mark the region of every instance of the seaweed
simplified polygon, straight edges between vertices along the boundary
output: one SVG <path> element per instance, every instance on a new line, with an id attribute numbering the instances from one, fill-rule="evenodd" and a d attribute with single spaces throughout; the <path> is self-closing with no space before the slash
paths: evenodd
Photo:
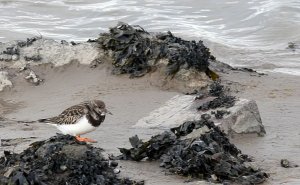
<path id="1" fill-rule="evenodd" d="M 79 44 L 73 41 L 72 41 L 70 42 L 72 46 L 77 45 Z"/>
<path id="2" fill-rule="evenodd" d="M 132 148 L 129 149 L 121 148 L 120 151 L 122 155 L 118 157 L 119 159 L 140 161 L 145 158 L 152 160 L 161 160 L 160 167 L 167 169 L 171 172 L 179 175 L 216 181 L 217 182 L 236 182 L 240 184 L 256 184 L 264 182 L 268 176 L 267 174 L 260 169 L 253 168 L 245 163 L 251 161 L 247 155 L 242 154 L 240 150 L 233 144 L 229 140 L 226 134 L 213 124 L 215 123 L 210 120 L 210 115 L 204 113 L 200 120 L 186 122 L 181 125 L 170 130 L 154 136 L 148 141 L 144 142 L 136 136 L 130 138 Z M 196 137 L 187 139 L 180 138 L 187 135 L 195 130 L 195 129 L 206 127 L 210 130 Z"/>
<path id="3" fill-rule="evenodd" d="M 216 81 L 211 84 L 210 85 L 209 95 L 217 97 L 224 95 L 226 90 L 225 89 L 223 85 L 222 86 L 221 81 Z"/>
<path id="4" fill-rule="evenodd" d="M 17 45 L 20 47 L 24 47 L 27 46 L 27 47 L 31 45 L 36 41 L 42 38 L 43 37 L 39 37 L 35 36 L 37 37 L 27 38 L 27 40 L 25 41 L 18 41 Z"/>
<path id="5" fill-rule="evenodd" d="M 87 42 L 90 43 L 97 42 L 97 40 L 95 39 L 88 39 Z"/>
<path id="6" fill-rule="evenodd" d="M 214 81 L 210 86 L 209 85 L 210 89 L 208 94 L 211 96 L 216 97 L 216 98 L 210 101 L 204 103 L 196 109 L 199 110 L 206 111 L 210 109 L 214 109 L 223 107 L 228 108 L 234 106 L 236 99 L 236 97 L 234 96 L 229 95 L 230 90 L 229 88 L 225 88 L 222 84 L 221 86 L 221 81 Z"/>
<path id="7" fill-rule="evenodd" d="M 7 47 L 5 51 L 3 51 L 3 54 L 12 55 L 19 55 L 20 52 L 18 47 L 16 46 L 14 47 Z"/>
<path id="8" fill-rule="evenodd" d="M 62 135 L 58 134 L 50 139 L 36 142 L 31 144 L 31 146 L 19 154 L 12 153 L 8 151 L 3 152 L 5 156 L 0 158 L 0 185 L 15 184 L 26 184 L 31 185 L 36 184 L 45 185 L 58 184 L 56 185 L 70 184 L 74 185 L 107 184 L 122 184 L 126 185 L 133 184 L 144 184 L 143 181 L 136 182 L 127 178 L 118 178 L 114 171 L 118 165 L 117 162 L 106 159 L 102 154 L 102 149 L 93 147 L 85 143 L 76 141 L 74 137 L 69 135 Z"/>
<path id="9" fill-rule="evenodd" d="M 42 59 L 42 57 L 38 54 L 39 55 L 28 56 L 24 56 L 25 61 L 34 61 L 35 62 L 43 60 Z"/>
<path id="10" fill-rule="evenodd" d="M 224 110 L 218 110 L 216 112 L 214 111 L 210 111 L 212 112 L 210 113 L 214 115 L 216 119 L 222 119 L 224 115 L 226 115 L 230 114 L 230 111 Z"/>
<path id="11" fill-rule="evenodd" d="M 205 103 L 198 107 L 197 110 L 202 110 L 206 111 L 210 109 L 214 109 L 223 107 L 228 108 L 232 107 L 233 106 L 234 106 L 236 98 L 233 96 L 227 95 L 224 95 L 220 96 L 211 101 Z"/>
<path id="12" fill-rule="evenodd" d="M 113 51 L 113 57 L 114 61 L 113 64 L 115 69 L 112 73 L 119 74 L 129 73 L 133 77 L 139 77 L 155 69 L 156 62 L 160 59 L 167 59 L 168 61 L 166 72 L 169 75 L 173 75 L 182 68 L 187 69 L 194 68 L 202 72 L 208 71 L 209 60 L 215 59 L 210 53 L 208 48 L 204 46 L 202 41 L 187 41 L 175 36 L 170 32 L 152 35 L 139 26 L 133 26 L 120 22 L 117 26 L 110 28 L 109 33 L 105 33 L 101 34 L 97 41 L 104 50 L 109 50 Z"/>

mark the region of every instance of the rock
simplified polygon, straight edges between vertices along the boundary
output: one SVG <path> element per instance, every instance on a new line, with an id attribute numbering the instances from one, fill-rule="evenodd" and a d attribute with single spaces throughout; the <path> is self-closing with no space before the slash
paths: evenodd
<path id="1" fill-rule="evenodd" d="M 300 48 L 300 44 L 295 42 L 289 42 L 287 48 L 288 49 L 292 50 L 293 51 L 297 51 L 295 50 Z"/>
<path id="2" fill-rule="evenodd" d="M 5 71 L 0 71 L 0 92 L 4 90 L 4 89 L 8 87 L 12 87 L 12 83 L 9 79 L 8 77 L 8 73 Z"/>
<path id="3" fill-rule="evenodd" d="M 115 169 L 113 170 L 115 174 L 118 174 L 122 171 L 119 169 Z"/>
<path id="4" fill-rule="evenodd" d="M 286 159 L 281 159 L 281 163 L 280 161 L 281 166 L 285 168 L 289 168 L 290 166 L 290 162 Z"/>
<path id="5" fill-rule="evenodd" d="M 97 59 L 101 53 L 96 43 L 86 42 L 80 44 L 72 45 L 66 45 L 51 39 L 40 38 L 35 37 L 26 40 L 28 41 L 14 41 L 6 43 L 0 43 L 0 61 L 13 61 L 4 65 L 9 66 L 15 68 L 19 68 L 29 61 L 33 65 L 43 64 L 47 63 L 51 63 L 55 66 L 61 66 L 69 63 L 74 60 L 78 61 L 82 64 L 90 64 L 92 61 Z"/>
<path id="6" fill-rule="evenodd" d="M 0 61 L 11 61 L 12 60 L 12 56 L 7 54 L 0 54 Z"/>
<path id="7" fill-rule="evenodd" d="M 298 167 L 298 165 L 293 163 L 286 159 L 281 159 L 280 163 L 282 167 L 287 168 L 291 168 Z"/>
<path id="8" fill-rule="evenodd" d="M 212 176 L 211 174 L 211 179 L 215 182 L 217 182 L 217 178 L 218 179 L 216 175 L 214 173 Z"/>
<path id="9" fill-rule="evenodd" d="M 186 121 L 195 119 L 195 116 L 200 116 L 197 112 L 196 107 L 193 106 L 193 104 L 195 96 L 191 95 L 176 95 L 159 108 L 154 110 L 147 116 L 138 120 L 134 127 L 153 128 L 169 128 L 177 126 L 181 124 Z"/>
<path id="10" fill-rule="evenodd" d="M 19 71 L 17 72 L 22 72 L 28 69 L 29 69 L 29 64 L 25 64 L 19 67 Z"/>
<path id="11" fill-rule="evenodd" d="M 211 70 L 218 72 L 227 73 L 234 69 L 233 67 L 225 63 L 221 62 L 217 60 L 214 60 L 210 62 L 210 66 L 209 64 Z"/>
<path id="12" fill-rule="evenodd" d="M 254 100 L 240 99 L 239 99 L 234 106 L 228 109 L 231 113 L 224 118 L 219 124 L 222 125 L 223 130 L 224 129 L 228 131 L 225 132 L 229 132 L 232 131 L 239 134 L 246 133 L 258 133 L 259 135 L 263 135 L 266 133 L 261 119 L 257 104 Z"/>
<path id="13" fill-rule="evenodd" d="M 29 75 L 25 77 L 26 80 L 34 84 L 35 85 L 39 85 L 43 80 L 38 77 L 34 72 L 35 71 L 30 70 L 30 71 Z"/>
<path id="14" fill-rule="evenodd" d="M 65 165 L 61 165 L 60 168 L 62 171 L 66 171 L 67 170 L 67 166 Z"/>
<path id="15" fill-rule="evenodd" d="M 0 49 L 0 61 L 4 61 L 8 62 L 14 60 L 14 61 L 18 59 L 19 53 L 19 46 L 15 45 L 10 46 L 11 45 L 7 46 L 8 47 L 1 49 L 3 50 L 2 53 Z"/>
<path id="16" fill-rule="evenodd" d="M 12 60 L 15 61 L 19 60 L 19 55 L 14 54 L 13 56 L 12 54 Z"/>
<path id="17" fill-rule="evenodd" d="M 112 167 L 117 167 L 118 166 L 118 162 L 114 161 L 110 161 L 109 165 Z"/>
<path id="18" fill-rule="evenodd" d="M 210 80 L 208 76 L 205 73 L 197 71 L 198 70 L 192 69 L 180 69 L 174 76 L 172 80 L 174 84 L 175 83 L 176 83 L 178 87 L 175 88 L 181 89 L 179 88 L 183 89 L 188 92 L 196 89 L 200 89 L 204 87 L 207 87 L 211 81 Z M 183 87 L 180 87 L 181 86 Z"/>
<path id="19" fill-rule="evenodd" d="M 192 121 L 200 119 L 202 115 L 206 113 L 211 115 L 212 110 L 204 111 L 197 111 L 197 107 L 198 107 L 210 101 L 215 98 L 210 96 L 205 98 L 195 100 L 196 95 L 177 95 L 172 98 L 159 108 L 150 112 L 148 116 L 142 118 L 136 123 L 134 127 L 153 128 L 168 128 L 175 127 L 181 124 L 186 121 Z M 265 135 L 265 130 L 263 125 L 261 119 L 255 100 L 240 99 L 237 99 L 234 106 L 225 110 L 230 114 L 223 115 L 223 119 L 217 119 L 213 114 L 212 116 L 214 121 L 216 125 L 220 126 L 225 132 L 230 134 L 235 133 L 239 134 L 244 133 L 256 133 L 261 135 Z M 224 109 L 216 108 L 218 109 L 213 109 L 213 111 L 220 111 Z"/>
<path id="20" fill-rule="evenodd" d="M 104 62 L 100 61 L 102 60 L 98 58 L 94 60 L 90 63 L 90 67 L 93 68 L 95 68 L 100 64 Z"/>

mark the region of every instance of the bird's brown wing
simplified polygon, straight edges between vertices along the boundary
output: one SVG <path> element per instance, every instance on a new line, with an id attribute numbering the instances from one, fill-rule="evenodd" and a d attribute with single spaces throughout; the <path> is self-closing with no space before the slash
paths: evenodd
<path id="1" fill-rule="evenodd" d="M 48 121 L 53 123 L 56 124 L 62 125 L 63 124 L 73 124 L 79 119 L 86 114 L 87 114 L 88 111 L 85 105 L 86 104 L 79 104 L 70 107 L 65 110 L 59 115 L 55 117 L 47 119 Z"/>

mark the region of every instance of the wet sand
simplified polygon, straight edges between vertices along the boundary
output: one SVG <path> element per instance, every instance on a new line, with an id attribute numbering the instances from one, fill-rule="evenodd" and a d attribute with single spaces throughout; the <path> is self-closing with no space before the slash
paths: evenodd
<path id="1" fill-rule="evenodd" d="M 241 83 L 242 87 L 236 88 L 240 91 L 236 95 L 246 98 L 256 100 L 260 111 L 261 117 L 267 133 L 264 137 L 255 137 L 248 135 L 244 135 L 233 138 L 233 143 L 237 145 L 244 153 L 254 156 L 259 167 L 266 169 L 271 176 L 269 180 L 264 184 L 300 184 L 300 167 L 287 169 L 280 166 L 280 160 L 285 158 L 299 165 L 300 163 L 300 143 L 300 117 L 299 113 L 300 109 L 300 78 L 296 76 L 279 74 L 269 74 L 268 76 L 256 77 L 251 77 L 244 74 L 236 73 L 225 76 L 228 81 Z"/>
<path id="2" fill-rule="evenodd" d="M 46 81 L 38 87 L 24 81 L 22 76 L 13 77 L 14 88 L 1 93 L 0 104 L 4 117 L 15 120 L 32 121 L 57 115 L 66 108 L 87 99 L 99 99 L 104 100 L 113 115 L 107 117 L 103 124 L 95 131 L 86 135 L 98 141 L 95 146 L 104 148 L 107 154 L 118 155 L 118 147 L 129 147 L 128 138 L 136 134 L 145 139 L 156 133 L 162 132 L 160 129 L 144 129 L 131 127 L 141 118 L 147 116 L 149 112 L 163 105 L 165 101 L 180 93 L 170 90 L 162 90 L 150 84 L 149 76 L 136 79 L 130 79 L 126 76 L 111 76 L 109 67 L 102 65 L 94 69 L 78 64 L 72 64 L 56 68 L 46 65 L 33 69 Z M 285 169 L 280 166 L 280 159 L 285 158 L 300 165 L 300 130 L 299 119 L 300 95 L 299 78 L 292 76 L 274 74 L 258 77 L 258 75 L 251 76 L 247 73 L 236 72 L 231 74 L 223 74 L 226 83 L 231 85 L 238 96 L 256 100 L 267 132 L 266 137 L 259 137 L 252 135 L 235 136 L 232 140 L 244 153 L 254 156 L 257 166 L 263 168 L 272 176 L 265 184 L 283 184 L 300 183 L 300 168 Z M 15 146 L 0 147 L 0 152 L 9 149 L 19 153 L 33 141 L 44 139 L 54 135 L 58 130 L 54 127 L 40 123 L 18 123 L 11 121 L 5 123 L 0 121 L 0 135 L 2 139 L 38 137 L 19 143 Z M 120 161 L 121 174 L 130 176 L 136 179 L 145 179 L 147 184 L 184 184 L 185 178 L 174 175 L 165 175 L 164 171 L 157 162 L 138 162 Z M 209 184 L 202 181 L 195 181 L 188 184 Z"/>

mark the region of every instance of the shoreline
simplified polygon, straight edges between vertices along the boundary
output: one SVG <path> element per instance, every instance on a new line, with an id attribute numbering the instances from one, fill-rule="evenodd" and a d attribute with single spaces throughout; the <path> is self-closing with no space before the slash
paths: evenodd
<path id="1" fill-rule="evenodd" d="M 134 135 L 139 135 L 142 139 L 147 140 L 152 136 L 161 132 L 164 128 L 135 128 L 134 125 L 142 118 L 148 116 L 150 112 L 162 106 L 165 102 L 178 95 L 200 87 L 206 87 L 211 81 L 203 72 L 199 73 L 183 69 L 180 76 L 170 78 L 165 76 L 159 66 L 157 71 L 152 72 L 138 78 L 129 78 L 129 74 L 117 75 L 112 75 L 112 67 L 110 59 L 104 57 L 104 51 L 98 51 L 96 46 L 92 43 L 72 45 L 51 40 L 40 39 L 32 42 L 27 41 L 26 45 L 31 44 L 18 51 L 3 48 L 2 49 L 12 53 L 4 56 L 10 60 L 2 62 L 2 70 L 8 71 L 7 78 L 14 84 L 0 93 L 0 116 L 11 120 L 0 122 L 0 131 L 1 139 L 15 139 L 10 146 L 0 147 L 0 157 L 4 150 L 11 150 L 15 152 L 22 152 L 31 142 L 52 137 L 58 130 L 54 127 L 40 123 L 25 123 L 53 116 L 58 114 L 67 107 L 88 99 L 102 99 L 114 116 L 108 116 L 99 129 L 86 135 L 98 141 L 94 146 L 104 148 L 107 154 L 119 154 L 118 147 L 131 147 L 128 138 Z M 276 73 L 265 75 L 254 72 L 248 69 L 243 70 L 234 70 L 229 66 L 220 62 L 214 62 L 211 67 L 220 75 L 223 84 L 230 87 L 232 94 L 241 98 L 252 99 L 256 101 L 267 134 L 263 137 L 251 134 L 234 135 L 231 141 L 241 149 L 243 153 L 253 156 L 256 165 L 272 175 L 264 184 L 282 184 L 292 182 L 300 182 L 299 176 L 300 168 L 285 169 L 280 166 L 280 160 L 285 158 L 296 164 L 300 164 L 299 149 L 298 141 L 300 137 L 298 121 L 300 117 L 297 113 L 300 106 L 300 94 L 299 79 L 295 76 Z M 165 176 L 166 172 L 155 163 L 120 161 L 122 174 L 136 179 L 145 180 L 147 184 L 181 184 L 188 179 L 172 175 Z M 208 182 L 196 181 L 189 184 L 208 184 Z M 84 51 L 91 51 L 88 55 L 83 55 Z M 27 61 L 28 57 L 38 61 Z M 56 52 L 62 49 L 65 52 Z M 163 59 L 160 64 L 165 64 Z"/>
<path id="2" fill-rule="evenodd" d="M 165 102 L 179 93 L 174 91 L 165 91 L 151 85 L 146 76 L 142 78 L 130 79 L 125 76 L 117 76 L 111 75 L 106 67 L 100 67 L 93 69 L 83 65 L 68 65 L 67 67 L 50 69 L 44 68 L 44 73 L 47 81 L 39 86 L 35 86 L 20 79 L 16 81 L 13 89 L 1 93 L 1 99 L 8 104 L 0 104 L 8 109 L 4 117 L 19 120 L 33 120 L 54 115 L 61 112 L 65 108 L 88 97 L 100 98 L 104 100 L 114 115 L 107 117 L 104 123 L 98 130 L 86 135 L 99 141 L 95 146 L 104 148 L 108 154 L 118 154 L 118 147 L 129 147 L 128 138 L 136 134 L 145 140 L 162 131 L 158 129 L 152 129 L 132 128 L 139 119 L 146 116 L 153 110 L 161 106 Z M 300 182 L 298 176 L 300 168 L 285 169 L 280 166 L 280 160 L 285 158 L 300 165 L 299 148 L 298 142 L 300 139 L 299 126 L 296 122 L 300 119 L 297 111 L 300 104 L 298 98 L 300 94 L 299 80 L 290 75 L 277 75 L 272 74 L 260 76 L 233 70 L 230 74 L 221 73 L 223 83 L 229 85 L 231 89 L 239 97 L 256 100 L 267 133 L 263 138 L 255 135 L 238 135 L 231 139 L 244 153 L 253 156 L 258 167 L 265 169 L 272 176 L 263 184 L 274 184 L 296 182 Z M 16 124 L 4 125 L 1 129 L 1 138 L 6 139 L 20 137 L 38 137 L 20 143 L 15 147 L 4 147 L 4 149 L 12 149 L 16 152 L 20 152 L 33 141 L 47 138 L 59 131 L 54 127 L 38 123 L 26 124 L 20 123 Z M 182 184 L 185 179 L 174 175 L 166 176 L 162 173 L 163 169 L 159 168 L 158 165 L 145 162 L 140 163 L 121 161 L 122 175 L 126 175 L 136 179 L 145 179 L 147 184 L 155 184 L 159 181 L 163 184 Z M 143 172 L 144 167 L 150 170 Z M 203 184 L 208 183 L 201 180 Z"/>

